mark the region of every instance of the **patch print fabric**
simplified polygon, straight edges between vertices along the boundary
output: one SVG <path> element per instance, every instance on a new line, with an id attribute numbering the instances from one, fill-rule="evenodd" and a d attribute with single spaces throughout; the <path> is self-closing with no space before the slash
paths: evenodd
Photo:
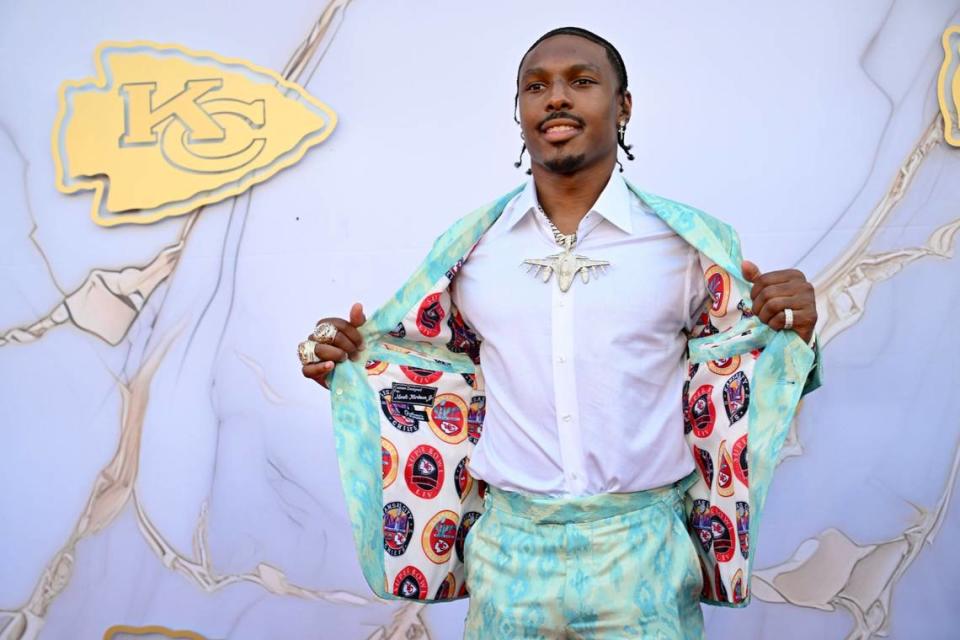
<path id="1" fill-rule="evenodd" d="M 463 539 L 483 508 L 478 488 L 467 467 L 474 442 L 470 440 L 470 405 L 483 403 L 484 397 L 474 389 L 475 377 L 468 378 L 460 373 L 392 363 L 367 378 L 378 396 L 381 438 L 384 517 L 384 564 L 390 593 L 397 597 L 430 601 L 464 596 Z"/>
<path id="2" fill-rule="evenodd" d="M 688 516 L 689 529 L 699 542 L 698 549 L 708 579 L 703 586 L 705 600 L 730 601 L 730 594 L 735 593 L 732 580 L 737 571 L 746 568 L 749 558 L 740 554 L 736 504 L 748 498 L 749 489 L 736 472 L 742 468 L 734 459 L 731 449 L 739 453 L 746 451 L 750 391 L 749 378 L 755 359 L 743 352 L 716 359 L 707 360 L 704 366 L 690 367 L 685 386 L 687 390 L 685 421 L 692 425 L 686 436 L 691 446 L 699 473 L 698 481 L 691 489 L 692 509 Z M 733 328 L 743 315 L 738 306 L 742 298 L 738 293 L 736 283 L 723 268 L 701 258 L 706 286 L 711 298 L 701 320 L 700 338 L 722 341 L 733 333 Z"/>

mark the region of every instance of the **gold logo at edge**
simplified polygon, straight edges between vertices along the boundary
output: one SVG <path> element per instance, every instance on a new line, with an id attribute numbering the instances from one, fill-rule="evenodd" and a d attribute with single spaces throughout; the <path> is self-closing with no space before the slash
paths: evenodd
<path id="1" fill-rule="evenodd" d="M 942 43 L 945 57 L 938 78 L 938 95 L 941 112 L 944 120 L 944 133 L 946 141 L 951 145 L 960 147 L 960 25 L 955 25 L 946 29 L 942 38 Z"/>
<path id="2" fill-rule="evenodd" d="M 62 192 L 95 191 L 90 215 L 98 225 L 111 226 L 127 223 L 147 224 L 237 195 L 299 161 L 309 148 L 327 139 L 337 123 L 336 113 L 295 84 L 287 81 L 274 72 L 243 60 L 226 58 L 213 53 L 192 51 L 180 46 L 138 42 L 100 44 L 95 55 L 97 77 L 64 82 L 59 91 L 59 110 L 51 139 L 56 172 L 56 187 Z"/>

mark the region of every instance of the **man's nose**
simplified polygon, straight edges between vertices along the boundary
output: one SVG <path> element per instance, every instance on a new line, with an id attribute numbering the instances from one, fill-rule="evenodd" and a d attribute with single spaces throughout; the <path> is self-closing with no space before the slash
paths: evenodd
<path id="1" fill-rule="evenodd" d="M 568 88 L 565 83 L 554 83 L 551 88 L 547 104 L 547 111 L 571 110 L 572 106 L 572 101 L 568 92 Z"/>

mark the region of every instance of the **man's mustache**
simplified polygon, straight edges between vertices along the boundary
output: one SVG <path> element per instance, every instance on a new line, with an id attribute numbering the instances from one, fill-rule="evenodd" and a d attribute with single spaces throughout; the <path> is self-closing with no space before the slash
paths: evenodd
<path id="1" fill-rule="evenodd" d="M 580 117 L 565 111 L 558 111 L 549 115 L 539 123 L 538 128 L 542 130 L 545 125 L 551 121 L 557 119 L 564 119 L 574 121 L 581 127 L 585 127 L 585 121 Z"/>

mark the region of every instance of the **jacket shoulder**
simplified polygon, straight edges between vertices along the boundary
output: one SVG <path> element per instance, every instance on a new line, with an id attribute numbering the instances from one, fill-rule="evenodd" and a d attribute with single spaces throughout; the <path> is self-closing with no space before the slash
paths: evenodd
<path id="1" fill-rule="evenodd" d="M 739 266 L 742 259 L 739 236 L 733 226 L 718 218 L 713 216 L 694 206 L 655 194 L 642 191 L 630 185 L 631 190 L 688 242 L 718 262 L 724 262 L 719 254 L 724 254 L 730 261 L 729 267 L 735 273 L 739 274 Z"/>
<path id="2" fill-rule="evenodd" d="M 739 237 L 733 226 L 719 218 L 689 204 L 660 196 L 657 196 L 666 208 L 675 211 L 677 216 L 688 218 L 693 226 L 702 225 L 710 230 L 719 239 L 727 243 L 739 245 Z"/>

